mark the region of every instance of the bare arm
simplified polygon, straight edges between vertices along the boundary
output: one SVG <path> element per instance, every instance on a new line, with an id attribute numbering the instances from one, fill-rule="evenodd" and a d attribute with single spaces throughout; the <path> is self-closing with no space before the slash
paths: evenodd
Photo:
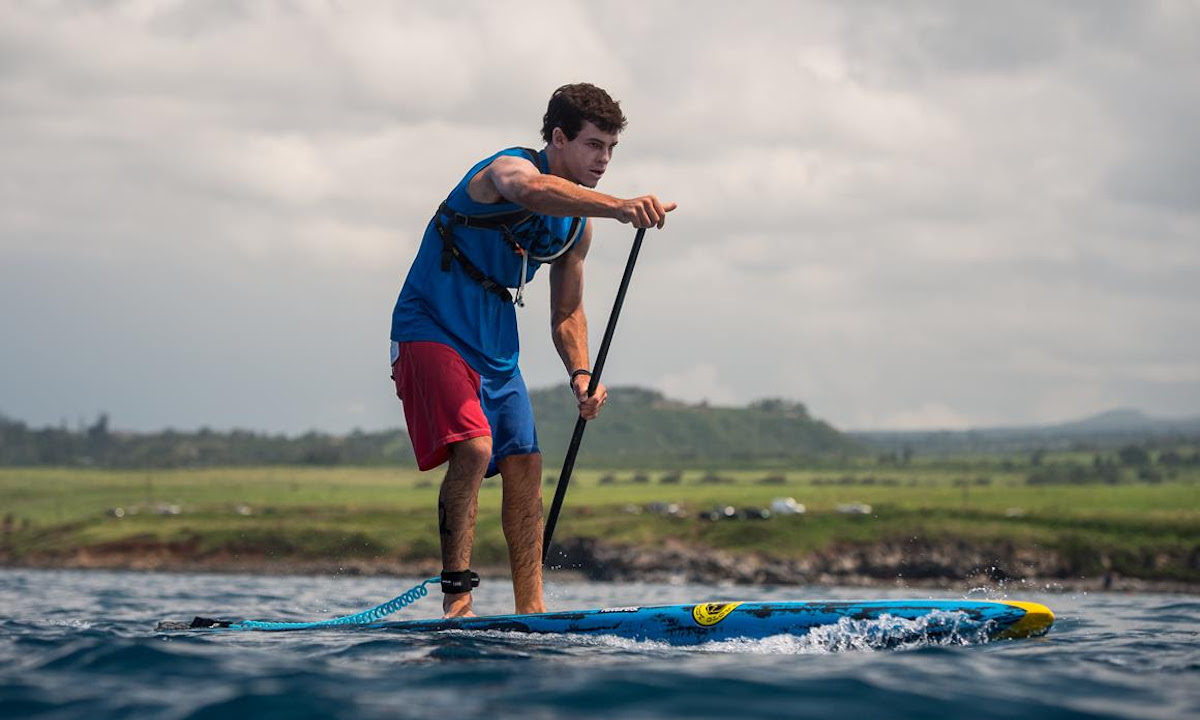
<path id="1" fill-rule="evenodd" d="M 542 173 L 526 159 L 513 156 L 500 156 L 470 180 L 468 191 L 473 199 L 482 202 L 496 202 L 502 199 L 518 204 L 539 214 L 569 217 L 573 216 L 610 218 L 639 227 L 661 227 L 665 224 L 666 214 L 677 207 L 675 203 L 662 204 L 653 194 L 631 199 L 621 199 L 583 187 L 555 175 Z"/>
<path id="2" fill-rule="evenodd" d="M 550 280 L 551 300 L 551 328 L 553 341 L 568 373 L 578 369 L 590 369 L 587 320 L 583 306 L 583 263 L 592 240 L 592 224 L 590 220 L 585 227 L 583 235 L 573 249 L 551 266 Z M 590 377 L 586 375 L 579 375 L 572 380 L 571 386 L 577 397 L 581 416 L 589 420 L 596 417 L 608 396 L 603 385 L 598 385 L 595 395 L 588 397 L 587 393 Z"/>

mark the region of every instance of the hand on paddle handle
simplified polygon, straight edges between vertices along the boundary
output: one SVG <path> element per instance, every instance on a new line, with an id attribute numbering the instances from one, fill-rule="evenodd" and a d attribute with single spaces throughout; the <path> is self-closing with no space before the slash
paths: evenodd
<path id="1" fill-rule="evenodd" d="M 598 383 L 595 395 L 589 397 L 587 393 L 590 380 L 590 376 L 578 375 L 572 382 L 572 388 L 579 404 L 580 416 L 587 420 L 591 420 L 596 418 L 607 399 L 607 392 L 605 387 L 602 383 Z"/>
<path id="2" fill-rule="evenodd" d="M 624 224 L 632 223 L 636 229 L 655 227 L 662 229 L 665 225 L 667 213 L 677 208 L 677 203 L 662 203 L 654 195 L 646 195 L 636 198 L 622 201 L 618 213 L 617 219 Z"/>

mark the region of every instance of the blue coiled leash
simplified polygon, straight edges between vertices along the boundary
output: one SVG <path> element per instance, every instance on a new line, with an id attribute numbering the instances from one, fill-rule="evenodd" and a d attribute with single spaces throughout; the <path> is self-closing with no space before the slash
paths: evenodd
<path id="1" fill-rule="evenodd" d="M 279 631 L 330 628 L 372 624 L 402 609 L 428 595 L 428 585 L 441 583 L 441 576 L 436 576 L 426 580 L 395 598 L 373 608 L 354 614 L 315 622 L 274 622 L 247 620 L 235 622 L 214 620 L 196 617 L 191 626 L 193 628 L 220 628 L 234 630 Z"/>

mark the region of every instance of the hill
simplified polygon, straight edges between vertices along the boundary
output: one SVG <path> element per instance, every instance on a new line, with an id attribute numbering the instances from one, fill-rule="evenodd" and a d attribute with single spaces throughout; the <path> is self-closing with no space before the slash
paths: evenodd
<path id="1" fill-rule="evenodd" d="M 759 400 L 746 407 L 716 407 L 705 404 L 691 405 L 669 399 L 656 391 L 635 387 L 612 387 L 602 416 L 588 425 L 579 461 L 602 467 L 645 465 L 650 467 L 754 465 L 788 465 L 825 458 L 841 458 L 864 454 L 866 448 L 824 422 L 811 417 L 803 404 L 780 399 Z M 576 403 L 570 392 L 561 386 L 531 392 L 538 425 L 539 442 L 549 465 L 564 457 L 577 417 Z"/>
<path id="2" fill-rule="evenodd" d="M 1200 418 L 1168 420 L 1151 418 L 1135 410 L 1117 410 L 1058 425 L 942 431 L 884 431 L 843 433 L 810 415 L 802 403 L 780 399 L 760 400 L 742 408 L 680 403 L 652 390 L 636 387 L 613 387 L 602 417 L 588 425 L 578 462 L 594 468 L 729 468 L 796 467 L 873 454 L 930 457 L 1024 454 L 1041 450 L 1114 450 L 1134 445 L 1152 449 L 1200 441 Z M 133 433 L 111 430 L 108 415 L 101 415 L 91 427 L 33 428 L 0 415 L 0 466 L 85 466 L 123 468 L 147 468 L 282 465 L 412 467 L 414 458 L 405 432 L 399 429 L 335 435 L 314 432 L 292 437 L 239 430 L 162 431 L 155 433 Z M 531 391 L 547 473 L 562 461 L 577 418 L 575 399 L 564 386 Z"/>
<path id="3" fill-rule="evenodd" d="M 744 408 L 689 405 L 665 398 L 661 393 L 636 387 L 610 388 L 610 399 L 601 418 L 589 425 L 579 460 L 594 467 L 723 467 L 745 465 L 794 464 L 818 458 L 841 457 L 865 454 L 865 448 L 823 422 L 811 418 L 802 404 L 781 400 L 762 400 Z M 224 433 L 206 429 L 190 432 L 129 433 L 110 430 L 108 417 L 102 414 L 92 426 L 78 429 L 54 428 L 34 429 L 0 416 L 0 466 L 87 466 L 120 468 L 245 466 L 250 465 L 391 466 L 410 467 L 414 462 L 406 434 L 400 429 L 338 436 L 313 432 L 293 438 L 236 430 Z M 576 404 L 570 392 L 560 386 L 531 392 L 542 450 L 546 455 L 548 468 L 563 459 L 577 416 Z"/>

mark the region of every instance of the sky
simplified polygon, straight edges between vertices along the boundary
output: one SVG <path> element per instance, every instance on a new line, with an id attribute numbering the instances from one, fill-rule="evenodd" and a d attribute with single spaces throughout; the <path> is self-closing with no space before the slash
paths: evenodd
<path id="1" fill-rule="evenodd" d="M 927 429 L 1054 423 L 1126 406 L 1164 417 L 1200 415 L 1200 6 L 1193 2 L 470 2 L 455 3 L 219 0 L 9 1 L 0 11 L 0 414 L 35 426 L 88 423 L 104 411 L 118 430 L 214 428 L 280 432 L 375 430 L 403 425 L 386 361 L 391 310 L 429 216 L 470 165 L 504 147 L 536 145 L 547 98 L 562 83 L 592 81 L 619 101 L 630 122 L 599 189 L 621 198 L 651 193 L 679 205 L 664 229 L 648 232 L 605 370 L 605 384 L 647 386 L 684 401 L 737 406 L 762 397 L 788 397 L 840 429 Z M 598 219 L 584 289 L 595 353 L 635 231 L 615 221 Z M 523 373 L 530 387 L 566 386 L 566 373 L 550 342 L 547 282 L 541 273 L 520 310 Z"/>

